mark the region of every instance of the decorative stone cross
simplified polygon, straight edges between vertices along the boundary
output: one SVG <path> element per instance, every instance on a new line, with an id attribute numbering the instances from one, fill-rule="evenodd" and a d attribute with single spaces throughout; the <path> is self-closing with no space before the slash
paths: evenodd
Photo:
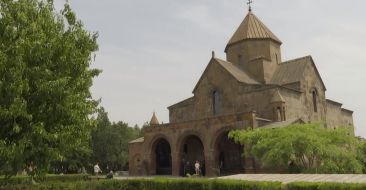
<path id="1" fill-rule="evenodd" d="M 247 5 L 249 5 L 249 11 L 252 11 L 251 4 L 254 2 L 252 0 L 248 0 Z"/>

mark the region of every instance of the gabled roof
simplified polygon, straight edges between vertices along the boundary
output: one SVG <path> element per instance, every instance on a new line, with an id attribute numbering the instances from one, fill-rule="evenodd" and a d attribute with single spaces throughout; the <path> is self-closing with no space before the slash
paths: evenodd
<path id="1" fill-rule="evenodd" d="M 213 59 L 218 63 L 230 73 L 234 78 L 240 82 L 248 84 L 261 84 L 257 81 L 247 73 L 239 68 L 235 65 L 233 63 L 229 62 L 216 58 Z"/>
<path id="2" fill-rule="evenodd" d="M 173 107 L 180 106 L 186 106 L 192 104 L 194 100 L 194 97 L 189 97 L 191 98 L 188 98 L 184 100 L 174 104 L 168 107 L 168 109 L 175 108 Z"/>
<path id="3" fill-rule="evenodd" d="M 326 98 L 326 102 L 329 103 L 334 104 L 338 106 L 342 106 L 343 104 L 339 102 L 333 100 L 327 99 Z"/>
<path id="4" fill-rule="evenodd" d="M 276 84 L 287 84 L 297 82 L 301 80 L 305 71 L 306 67 L 308 63 L 308 57 L 304 57 L 300 58 L 284 62 L 280 64 L 274 73 L 274 74 L 272 78 L 271 83 Z"/>
<path id="5" fill-rule="evenodd" d="M 355 112 L 353 111 L 345 108 L 341 108 L 342 113 L 343 112 L 346 112 L 350 114 L 353 114 Z"/>
<path id="6" fill-rule="evenodd" d="M 239 68 L 235 65 L 232 63 L 216 58 L 212 58 L 210 62 L 201 76 L 194 89 L 193 92 L 195 92 L 201 81 L 206 74 L 207 71 L 211 64 L 216 63 L 229 73 L 232 77 L 238 81 L 238 82 L 248 84 L 259 84 L 261 83 L 257 81 L 247 73 Z"/>
<path id="7" fill-rule="evenodd" d="M 272 103 L 277 102 L 285 102 L 284 98 L 283 98 L 278 89 L 277 89 L 275 93 L 273 95 L 271 101 Z"/>
<path id="8" fill-rule="evenodd" d="M 277 128 L 281 128 L 286 127 L 293 124 L 301 124 L 306 123 L 300 118 L 295 118 L 293 119 L 288 120 L 279 122 L 273 122 L 267 125 L 260 127 L 261 128 L 273 128 L 271 129 Z"/>
<path id="9" fill-rule="evenodd" d="M 230 40 L 227 45 L 227 47 L 233 44 L 240 42 L 244 40 L 253 39 L 270 39 L 281 44 L 283 43 L 264 25 L 251 11 L 250 11 L 245 18 Z"/>
<path id="10" fill-rule="evenodd" d="M 326 90 L 326 89 L 325 85 L 319 73 L 311 56 L 304 56 L 306 57 L 299 58 L 292 60 L 287 61 L 280 64 L 275 71 L 271 81 L 272 84 L 277 84 L 281 85 L 293 83 L 301 81 L 304 75 L 305 70 L 307 65 L 311 64 L 319 78 L 324 90 Z"/>

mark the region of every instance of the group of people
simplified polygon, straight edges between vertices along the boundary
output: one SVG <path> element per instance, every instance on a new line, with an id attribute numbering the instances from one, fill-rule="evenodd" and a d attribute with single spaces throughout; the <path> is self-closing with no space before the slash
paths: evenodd
<path id="1" fill-rule="evenodd" d="M 205 163 L 206 162 L 202 161 L 201 162 L 197 160 L 193 163 L 195 164 L 191 164 L 191 162 L 187 161 L 185 162 L 183 159 L 182 163 L 183 167 L 183 171 L 182 175 L 185 176 L 187 176 L 189 173 L 190 175 L 194 174 L 198 176 L 204 176 L 205 174 Z"/>
<path id="2" fill-rule="evenodd" d="M 99 164 L 98 162 L 95 166 L 94 164 L 93 170 L 94 168 L 94 175 L 98 177 L 98 175 L 102 173 L 102 171 L 99 166 Z M 111 179 L 113 178 L 113 172 L 111 169 L 110 171 L 106 176 L 106 178 Z"/>

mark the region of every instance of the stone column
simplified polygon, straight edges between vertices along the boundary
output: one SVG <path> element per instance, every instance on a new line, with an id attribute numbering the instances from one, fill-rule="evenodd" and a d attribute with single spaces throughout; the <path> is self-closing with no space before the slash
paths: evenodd
<path id="1" fill-rule="evenodd" d="M 215 155 L 215 151 L 211 149 L 212 150 L 209 150 L 205 151 L 205 161 L 206 173 L 206 177 L 215 177 L 219 175 L 219 169 L 217 163 L 216 165 Z"/>
<path id="2" fill-rule="evenodd" d="M 146 153 L 145 158 L 142 168 L 143 166 L 143 175 L 154 175 L 156 174 L 156 170 L 155 155 L 153 154 L 147 154 Z"/>
<path id="3" fill-rule="evenodd" d="M 179 176 L 180 174 L 180 165 L 181 163 L 180 156 L 179 152 L 176 151 L 171 153 L 172 159 L 172 175 L 175 176 Z"/>

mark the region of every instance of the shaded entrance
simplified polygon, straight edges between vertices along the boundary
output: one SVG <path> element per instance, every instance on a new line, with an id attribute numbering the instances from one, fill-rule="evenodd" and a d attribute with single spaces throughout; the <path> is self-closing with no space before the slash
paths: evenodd
<path id="1" fill-rule="evenodd" d="M 172 164 L 171 153 L 171 149 L 170 145 L 168 141 L 164 139 L 161 139 L 157 141 L 155 150 L 156 160 L 156 175 L 171 175 L 172 173 Z"/>
<path id="2" fill-rule="evenodd" d="M 232 140 L 228 138 L 228 132 L 226 132 L 219 136 L 219 137 L 216 142 L 215 151 L 216 164 L 217 164 L 220 171 L 220 175 L 231 175 L 236 174 L 245 173 L 245 160 L 243 156 L 243 154 L 244 146 L 237 144 Z"/>
<path id="3" fill-rule="evenodd" d="M 193 135 L 186 137 L 181 146 L 180 149 L 181 160 L 180 165 L 180 174 L 181 176 L 185 176 L 188 174 L 194 174 L 195 172 L 194 164 L 198 161 L 199 161 L 201 172 L 199 173 L 204 176 L 206 172 L 205 170 L 205 166 L 204 147 L 202 141 L 196 136 Z"/>

